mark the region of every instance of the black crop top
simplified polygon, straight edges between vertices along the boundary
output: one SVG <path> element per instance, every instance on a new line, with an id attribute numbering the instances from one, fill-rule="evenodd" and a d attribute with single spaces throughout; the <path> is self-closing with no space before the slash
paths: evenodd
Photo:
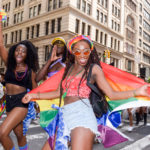
<path id="1" fill-rule="evenodd" d="M 15 72 L 7 69 L 6 73 L 5 74 L 5 79 L 4 77 L 6 85 L 8 83 L 9 83 L 21 86 L 27 88 L 25 89 L 30 89 L 31 91 L 32 87 L 31 73 L 31 69 L 28 69 L 27 73 L 26 74 L 21 81 L 18 81 L 15 76 Z M 21 76 L 24 72 L 18 72 L 17 74 Z"/>

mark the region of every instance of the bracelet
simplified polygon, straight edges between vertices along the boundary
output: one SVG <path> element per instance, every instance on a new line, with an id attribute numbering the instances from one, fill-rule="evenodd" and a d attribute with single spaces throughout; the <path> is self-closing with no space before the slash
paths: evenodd
<path id="1" fill-rule="evenodd" d="M 133 97 L 137 96 L 136 95 L 136 90 L 134 90 L 133 93 Z"/>
<path id="2" fill-rule="evenodd" d="M 40 99 L 40 92 L 37 92 L 37 99 Z"/>

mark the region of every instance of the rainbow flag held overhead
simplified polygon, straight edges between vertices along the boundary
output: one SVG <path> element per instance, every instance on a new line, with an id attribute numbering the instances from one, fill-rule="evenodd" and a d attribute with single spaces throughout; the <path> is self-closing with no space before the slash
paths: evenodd
<path id="1" fill-rule="evenodd" d="M 3 9 L 1 9 L 0 12 L 0 21 L 2 21 L 2 22 L 6 21 L 7 17 L 7 15 Z"/>
<path id="2" fill-rule="evenodd" d="M 141 97 L 133 97 L 128 99 L 112 101 L 108 98 L 107 97 L 110 109 L 107 114 L 104 114 L 101 118 L 97 118 L 98 126 L 98 130 L 99 130 L 101 134 L 100 138 L 105 148 L 106 147 L 110 147 L 116 144 L 123 142 L 127 140 L 133 140 L 128 137 L 122 133 L 116 128 L 119 124 L 121 120 L 120 121 L 120 116 L 119 111 L 124 109 L 136 107 L 146 106 L 150 106 L 150 99 L 149 97 L 145 97 L 139 96 Z M 59 127 L 59 121 L 61 109 L 53 109 L 57 107 L 52 108 L 52 104 L 54 104 L 58 107 L 59 99 L 54 99 L 56 100 L 37 100 L 35 101 L 39 104 L 40 110 L 40 124 L 49 134 L 50 138 L 49 138 L 51 149 L 54 149 L 54 142 L 56 138 L 55 150 L 57 146 L 58 142 L 60 147 L 60 143 L 56 140 L 58 139 L 56 133 Z M 101 65 L 107 81 L 108 81 L 112 88 L 116 91 L 123 91 L 132 90 L 146 84 L 142 79 L 138 78 L 137 77 L 119 69 L 109 65 L 101 62 Z M 60 70 L 56 75 L 51 77 L 38 87 L 30 92 L 31 93 L 35 93 L 40 92 L 42 93 L 51 91 L 56 90 L 61 80 L 64 70 L 64 69 Z M 150 89 L 148 89 L 148 93 L 150 93 Z M 65 146 L 62 143 L 61 147 Z"/>

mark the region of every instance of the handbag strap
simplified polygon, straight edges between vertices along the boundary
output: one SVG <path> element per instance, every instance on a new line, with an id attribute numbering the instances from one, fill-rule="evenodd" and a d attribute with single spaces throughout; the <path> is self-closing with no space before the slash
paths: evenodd
<path id="1" fill-rule="evenodd" d="M 94 65 L 95 64 L 91 64 L 90 67 L 89 72 L 87 78 L 87 84 L 96 94 L 100 96 L 99 90 L 98 90 L 96 86 L 95 86 L 91 83 L 90 82 L 91 75 L 92 73 L 92 69 Z"/>

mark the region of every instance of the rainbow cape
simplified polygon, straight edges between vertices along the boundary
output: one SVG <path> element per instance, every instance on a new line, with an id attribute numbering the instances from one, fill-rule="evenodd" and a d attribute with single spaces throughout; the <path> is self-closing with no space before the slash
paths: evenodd
<path id="1" fill-rule="evenodd" d="M 109 105 L 110 108 L 107 114 L 104 114 L 101 118 L 97 118 L 98 125 L 98 129 L 101 134 L 100 138 L 102 143 L 103 143 L 104 147 L 110 147 L 116 144 L 118 144 L 127 140 L 131 140 L 131 139 L 122 133 L 116 128 L 119 124 L 121 120 L 120 117 L 119 111 L 124 109 L 136 107 L 146 106 L 150 106 L 150 98 L 146 97 L 132 97 L 132 98 L 121 100 L 114 100 L 112 101 L 108 98 L 107 98 Z M 51 148 L 52 149 L 54 149 L 54 142 L 56 138 L 55 150 L 56 148 L 57 142 L 60 147 L 60 143 L 57 140 L 56 130 L 60 127 L 61 128 L 59 121 L 62 116 L 61 115 L 61 111 L 58 107 L 59 99 L 54 99 L 56 100 L 37 100 L 35 101 L 39 104 L 40 110 L 40 125 L 48 132 L 49 136 L 50 136 L 49 141 Z M 107 81 L 108 81 L 112 88 L 117 91 L 123 91 L 132 90 L 146 84 L 143 80 L 132 75 L 126 72 L 114 67 L 104 63 L 100 62 Z M 35 89 L 34 89 L 29 93 L 45 92 L 49 92 L 57 89 L 58 86 L 61 80 L 64 70 L 63 68 L 62 70 L 44 82 L 40 86 Z M 54 103 L 57 106 L 53 106 Z M 61 145 L 62 148 L 65 145 Z M 150 92 L 150 90 L 147 91 Z"/>

